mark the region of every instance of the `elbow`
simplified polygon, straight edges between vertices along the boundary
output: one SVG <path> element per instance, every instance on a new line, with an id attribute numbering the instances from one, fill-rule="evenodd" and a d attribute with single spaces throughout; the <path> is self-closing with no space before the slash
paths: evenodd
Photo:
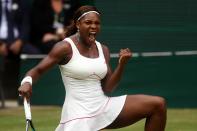
<path id="1" fill-rule="evenodd" d="M 102 89 L 103 89 L 105 95 L 106 94 L 107 96 L 111 95 L 118 85 L 117 83 L 112 83 L 114 84 L 108 84 L 104 85 Z"/>
<path id="2" fill-rule="evenodd" d="M 111 96 L 112 94 L 112 92 L 104 92 L 105 96 Z"/>
<path id="3" fill-rule="evenodd" d="M 109 89 L 103 88 L 103 91 L 106 96 L 110 96 L 113 92 L 113 89 Z"/>

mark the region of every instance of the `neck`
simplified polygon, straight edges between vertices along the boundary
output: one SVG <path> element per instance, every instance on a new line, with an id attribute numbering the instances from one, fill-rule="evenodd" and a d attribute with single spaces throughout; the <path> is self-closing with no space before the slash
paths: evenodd
<path id="1" fill-rule="evenodd" d="M 91 50 L 92 48 L 92 44 L 85 44 L 85 41 L 82 39 L 81 38 L 79 33 L 77 33 L 76 36 L 77 40 L 77 44 L 81 44 L 85 49 Z"/>

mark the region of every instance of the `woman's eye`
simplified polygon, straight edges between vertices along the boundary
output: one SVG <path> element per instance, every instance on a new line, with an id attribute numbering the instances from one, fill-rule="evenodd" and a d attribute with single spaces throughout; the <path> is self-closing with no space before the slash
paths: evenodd
<path id="1" fill-rule="evenodd" d="M 84 22 L 87 24 L 91 24 L 91 22 L 89 21 Z"/>
<path id="2" fill-rule="evenodd" d="M 100 22 L 95 22 L 96 25 L 100 25 Z"/>

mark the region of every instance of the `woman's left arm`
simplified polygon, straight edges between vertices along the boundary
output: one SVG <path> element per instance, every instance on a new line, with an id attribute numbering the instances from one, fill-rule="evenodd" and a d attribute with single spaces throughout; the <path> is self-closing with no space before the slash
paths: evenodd
<path id="1" fill-rule="evenodd" d="M 119 82 L 122 76 L 124 69 L 125 66 L 129 59 L 132 55 L 131 51 L 127 48 L 125 49 L 121 49 L 119 55 L 119 62 L 116 68 L 113 73 L 110 65 L 110 53 L 109 49 L 105 46 L 103 46 L 103 50 L 107 66 L 107 73 L 105 77 L 101 82 L 102 82 L 103 92 L 104 90 L 105 94 L 109 94 L 110 93 L 115 89 Z"/>

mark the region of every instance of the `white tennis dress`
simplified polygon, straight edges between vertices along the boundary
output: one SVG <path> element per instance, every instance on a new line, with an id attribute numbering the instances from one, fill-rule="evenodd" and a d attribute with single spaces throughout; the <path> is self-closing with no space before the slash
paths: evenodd
<path id="1" fill-rule="evenodd" d="M 107 72 L 107 68 L 106 64 L 101 45 L 99 42 L 96 42 L 97 48 L 99 53 L 99 57 L 95 58 L 88 58 L 80 54 L 76 46 L 70 38 L 66 38 L 65 41 L 69 42 L 72 48 L 73 53 L 72 57 L 68 63 L 64 65 L 59 65 L 64 85 L 66 89 L 66 96 L 62 111 L 60 123 L 56 129 L 56 131 L 97 131 L 104 128 L 113 122 L 117 117 L 121 111 L 125 103 L 126 95 L 117 97 L 109 97 L 105 95 L 102 89 L 101 85 L 101 81 L 105 76 Z"/>

